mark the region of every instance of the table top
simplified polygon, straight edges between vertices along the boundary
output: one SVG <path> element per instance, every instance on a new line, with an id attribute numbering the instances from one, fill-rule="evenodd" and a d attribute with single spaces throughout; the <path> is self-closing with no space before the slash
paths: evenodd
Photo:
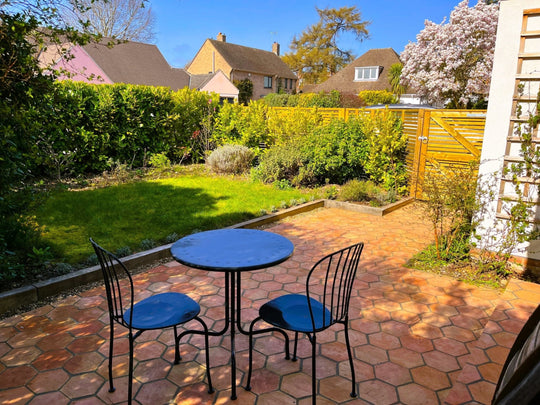
<path id="1" fill-rule="evenodd" d="M 171 246 L 171 254 L 177 261 L 190 267 L 218 271 L 243 271 L 259 269 L 279 264 L 289 258 L 293 254 L 294 246 L 290 240 L 280 235 L 266 231 L 250 229 L 220 229 L 193 234 L 180 239 Z"/>

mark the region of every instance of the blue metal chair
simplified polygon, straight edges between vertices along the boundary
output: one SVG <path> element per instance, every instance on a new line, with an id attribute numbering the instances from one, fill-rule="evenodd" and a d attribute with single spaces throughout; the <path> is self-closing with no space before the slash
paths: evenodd
<path id="1" fill-rule="evenodd" d="M 253 336 L 264 331 L 254 331 L 254 325 L 261 320 L 281 329 L 295 332 L 295 341 L 292 361 L 297 360 L 296 356 L 299 332 L 306 333 L 312 346 L 312 403 L 316 404 L 317 385 L 316 380 L 316 333 L 324 330 L 336 323 L 340 323 L 344 325 L 345 338 L 351 371 L 352 385 L 351 397 L 357 397 L 356 388 L 355 373 L 348 331 L 348 312 L 352 288 L 364 243 L 358 243 L 325 256 L 315 264 L 307 275 L 306 286 L 306 294 L 290 294 L 278 297 L 266 303 L 260 308 L 258 317 L 252 321 L 249 331 L 249 367 L 246 390 L 251 390 L 252 363 L 253 351 Z"/>
<path id="2" fill-rule="evenodd" d="M 175 337 L 175 357 L 174 364 L 178 364 L 181 359 L 179 348 L 180 337 L 177 332 L 177 326 L 192 320 L 198 321 L 202 326 L 204 331 L 193 331 L 205 335 L 206 364 L 209 393 L 213 393 L 209 363 L 209 354 L 208 329 L 203 320 L 198 317 L 200 310 L 199 304 L 185 294 L 173 292 L 156 294 L 135 303 L 134 298 L 134 289 L 131 275 L 123 263 L 113 254 L 105 250 L 92 239 L 90 239 L 99 261 L 105 282 L 110 322 L 109 377 L 110 388 L 108 392 L 114 392 L 112 369 L 112 364 L 114 337 L 114 326 L 115 322 L 128 329 L 129 349 L 128 403 L 131 404 L 132 400 L 133 366 L 134 340 L 145 331 L 173 327 Z M 127 284 L 120 281 L 121 276 L 126 276 Z"/>

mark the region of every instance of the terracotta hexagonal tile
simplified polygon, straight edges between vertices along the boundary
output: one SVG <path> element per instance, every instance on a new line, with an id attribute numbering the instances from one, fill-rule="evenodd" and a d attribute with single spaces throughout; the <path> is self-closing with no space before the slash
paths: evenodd
<path id="1" fill-rule="evenodd" d="M 34 395 L 25 387 L 18 387 L 16 388 L 8 389 L 4 390 L 0 390 L 0 404 L 26 404 Z"/>
<path id="2" fill-rule="evenodd" d="M 369 380 L 371 381 L 359 382 L 359 394 L 360 398 L 375 404 L 380 405 L 392 404 L 397 402 L 397 396 L 395 387 L 389 384 L 383 382 L 379 380 Z"/>
<path id="3" fill-rule="evenodd" d="M 408 385 L 401 386 L 397 388 L 399 397 L 400 403 L 410 405 L 429 405 L 439 403 L 437 396 L 434 392 L 424 387 L 417 384 L 406 384 Z"/>
<path id="4" fill-rule="evenodd" d="M 311 385 L 311 376 L 301 372 L 297 373 L 291 374 L 282 377 L 281 390 L 295 398 L 300 398 L 312 394 Z"/>
<path id="5" fill-rule="evenodd" d="M 436 391 L 447 388 L 451 386 L 448 376 L 444 373 L 438 370 L 428 366 L 423 366 L 412 370 L 411 371 L 412 377 L 413 375 L 414 382 L 432 390 Z"/>
<path id="6" fill-rule="evenodd" d="M 9 351 L 0 359 L 3 364 L 8 367 L 24 365 L 30 363 L 35 359 L 41 354 L 40 350 L 34 346 L 28 346 L 26 347 L 21 347 L 13 349 Z"/>
<path id="7" fill-rule="evenodd" d="M 411 369 L 425 364 L 422 355 L 416 351 L 405 348 L 396 348 L 398 349 L 390 350 L 388 353 L 390 361 L 391 361 L 408 369 Z"/>
<path id="8" fill-rule="evenodd" d="M 388 362 L 375 366 L 375 374 L 376 378 L 395 386 L 403 385 L 412 381 L 409 369 L 394 363 Z"/>
<path id="9" fill-rule="evenodd" d="M 78 354 L 69 359 L 65 362 L 64 367 L 68 372 L 72 374 L 76 374 L 88 372 L 97 370 L 101 364 L 105 359 L 100 353 L 94 352 L 90 352 L 88 353 L 84 353 Z"/>
<path id="10" fill-rule="evenodd" d="M 42 372 L 36 375 L 30 382 L 28 386 L 34 393 L 39 394 L 59 390 L 68 379 L 69 377 L 65 371 L 61 369 L 54 370 Z"/>
<path id="11" fill-rule="evenodd" d="M 282 392 L 278 391 L 272 391 L 274 392 L 265 393 L 260 395 L 257 400 L 257 405 L 275 405 L 279 404 L 288 405 L 286 404 L 292 405 L 296 405 L 298 400 Z"/>
<path id="12" fill-rule="evenodd" d="M 368 340 L 370 344 L 385 350 L 389 350 L 399 348 L 401 344 L 398 338 L 390 334 L 382 332 L 378 332 L 380 333 L 376 333 L 368 335 Z"/>
<path id="13" fill-rule="evenodd" d="M 61 390 L 67 397 L 71 399 L 75 399 L 91 395 L 95 395 L 99 390 L 104 383 L 104 379 L 96 373 L 86 373 L 71 377 L 61 389 Z"/>
<path id="14" fill-rule="evenodd" d="M 48 405 L 53 404 L 57 405 L 69 404 L 69 400 L 63 393 L 59 392 L 49 392 L 49 393 L 38 395 L 33 398 L 28 404 L 35 405 Z M 97 403 L 96 399 L 92 398 L 95 404 Z"/>
<path id="15" fill-rule="evenodd" d="M 423 356 L 425 361 L 427 365 L 432 367 L 436 369 L 447 373 L 453 371 L 461 369 L 455 357 L 436 350 L 433 351 L 424 353 Z"/>
<path id="16" fill-rule="evenodd" d="M 342 403 L 353 398 L 350 395 L 352 391 L 351 381 L 341 377 L 335 376 L 336 377 L 331 377 L 320 380 L 319 392 L 321 396 L 323 396 L 327 398 L 335 403 Z M 355 390 L 359 389 L 356 385 Z M 355 393 L 358 395 L 358 392 Z"/>
<path id="17" fill-rule="evenodd" d="M 206 368 L 198 362 L 194 361 L 188 362 L 183 362 L 177 365 L 173 365 L 170 370 L 167 376 L 167 379 L 176 385 L 182 387 L 205 381 L 206 375 Z M 212 368 L 210 371 L 212 372 Z"/>
<path id="18" fill-rule="evenodd" d="M 36 374 L 36 371 L 31 367 L 26 365 L 22 365 L 22 366 L 10 368 L 5 369 L 0 375 L 0 390 L 9 388 L 13 388 L 26 385 Z"/>
<path id="19" fill-rule="evenodd" d="M 38 356 L 31 364 L 39 371 L 48 370 L 58 368 L 63 366 L 67 360 L 72 357 L 71 353 L 64 349 L 54 350 L 45 352 Z"/>

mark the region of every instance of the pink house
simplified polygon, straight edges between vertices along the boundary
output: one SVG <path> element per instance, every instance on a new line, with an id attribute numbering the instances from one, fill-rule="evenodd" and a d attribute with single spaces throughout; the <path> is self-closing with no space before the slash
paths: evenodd
<path id="1" fill-rule="evenodd" d="M 53 68 L 66 73 L 59 76 L 59 80 L 65 80 L 84 81 L 92 83 L 124 83 L 155 86 L 164 86 L 176 90 L 189 86 L 189 75 L 182 69 L 172 68 L 155 45 L 129 41 L 120 43 L 109 47 L 110 39 L 104 39 L 99 43 L 91 43 L 83 46 L 71 45 L 70 52 L 72 57 L 68 60 L 61 58 L 53 61 Z M 54 57 L 45 55 L 44 58 L 52 59 Z"/>

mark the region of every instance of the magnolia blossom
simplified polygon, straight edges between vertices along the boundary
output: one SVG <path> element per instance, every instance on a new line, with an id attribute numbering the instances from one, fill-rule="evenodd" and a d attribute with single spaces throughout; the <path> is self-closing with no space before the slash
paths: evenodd
<path id="1" fill-rule="evenodd" d="M 498 4 L 487 4 L 481 0 L 473 7 L 468 7 L 468 0 L 464 0 L 456 6 L 450 15 L 449 21 L 443 20 L 440 26 L 426 19 L 425 27 L 416 37 L 417 42 L 408 44 L 400 56 L 403 64 L 401 80 L 403 84 L 409 87 L 425 100 L 431 103 L 450 103 L 455 107 L 465 107 L 467 103 L 488 95 L 492 69 L 498 17 Z"/>

